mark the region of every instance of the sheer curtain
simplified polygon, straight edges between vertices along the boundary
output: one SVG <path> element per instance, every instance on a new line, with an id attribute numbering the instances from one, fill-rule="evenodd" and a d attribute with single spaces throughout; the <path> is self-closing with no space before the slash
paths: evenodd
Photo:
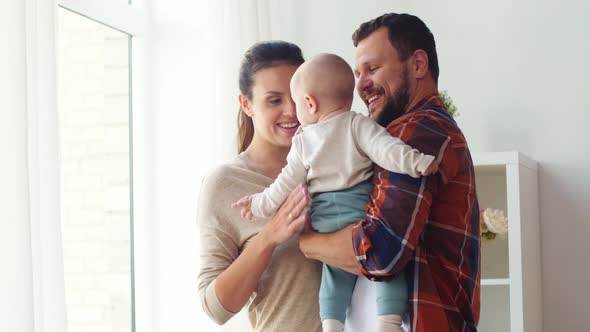
<path id="1" fill-rule="evenodd" d="M 238 107 L 238 74 L 240 62 L 245 51 L 254 43 L 272 38 L 270 23 L 271 9 L 269 0 L 218 0 L 209 2 L 208 63 L 209 72 L 207 76 L 209 93 L 210 93 L 207 122 L 210 126 L 209 130 L 214 144 L 209 145 L 209 160 L 214 163 L 227 159 L 236 153 L 236 139 L 237 127 L 236 122 Z"/>
<path id="2" fill-rule="evenodd" d="M 146 115 L 146 194 L 149 208 L 146 212 L 146 231 L 150 235 L 145 244 L 148 267 L 145 271 L 151 271 L 146 294 L 148 318 L 138 311 L 138 322 L 152 331 L 200 331 L 231 330 L 231 324 L 238 324 L 233 331 L 244 331 L 248 329 L 235 320 L 228 326 L 218 327 L 202 311 L 196 292 L 199 250 L 196 210 L 201 180 L 210 168 L 228 160 L 236 154 L 236 126 L 238 86 L 237 75 L 240 59 L 246 48 L 256 41 L 270 37 L 264 25 L 259 25 L 260 17 L 267 17 L 268 1 L 222 0 L 201 1 L 185 0 L 155 0 L 150 3 L 151 19 L 148 52 L 149 111 Z"/>
<path id="3" fill-rule="evenodd" d="M 54 5 L 53 1 L 29 0 L 9 0 L 4 2 L 0 16 L 2 40 L 6 42 L 0 65 L 3 74 L 0 80 L 2 118 L 0 124 L 2 150 L 5 154 L 0 165 L 0 200 L 2 204 L 0 211 L 0 251 L 2 266 L 0 277 L 0 293 L 4 295 L 0 301 L 0 329 L 8 331 L 32 331 L 39 332 L 66 331 L 65 306 L 59 211 L 59 167 L 56 100 Z"/>

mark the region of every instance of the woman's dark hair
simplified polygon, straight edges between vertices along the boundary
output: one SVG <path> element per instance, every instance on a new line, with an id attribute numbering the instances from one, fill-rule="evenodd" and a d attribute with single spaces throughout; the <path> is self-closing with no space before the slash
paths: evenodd
<path id="1" fill-rule="evenodd" d="M 261 70 L 278 65 L 286 64 L 300 66 L 304 61 L 301 49 L 294 44 L 282 41 L 268 41 L 256 43 L 248 49 L 245 54 L 240 67 L 239 76 L 239 85 L 241 94 L 252 100 L 252 90 L 256 73 Z M 238 115 L 238 152 L 243 152 L 251 143 L 254 133 L 254 129 L 252 119 L 240 108 Z"/>
<path id="2" fill-rule="evenodd" d="M 358 43 L 367 37 L 373 32 L 382 27 L 386 27 L 388 30 L 389 39 L 392 45 L 398 52 L 401 61 L 405 61 L 418 49 L 424 50 L 428 57 L 429 67 L 431 75 L 435 83 L 437 83 L 439 74 L 439 68 L 434 36 L 422 20 L 414 15 L 406 14 L 388 13 L 364 23 L 353 33 L 352 37 L 355 48 Z"/>

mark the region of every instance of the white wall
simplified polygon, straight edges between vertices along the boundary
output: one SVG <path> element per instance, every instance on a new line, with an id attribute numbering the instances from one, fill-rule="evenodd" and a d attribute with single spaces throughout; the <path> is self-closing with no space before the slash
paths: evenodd
<path id="1" fill-rule="evenodd" d="M 276 19 L 272 27 L 273 37 L 292 41 L 301 46 L 308 57 L 318 52 L 334 52 L 344 57 L 352 64 L 354 50 L 351 40 L 352 32 L 363 22 L 387 12 L 409 12 L 422 18 L 432 30 L 436 38 L 441 73 L 439 82 L 440 88 L 448 90 L 462 114 L 458 121 L 467 138 L 471 151 L 494 151 L 519 150 L 539 162 L 541 234 L 545 331 L 585 331 L 590 329 L 588 299 L 590 295 L 588 258 L 590 226 L 590 151 L 586 145 L 590 140 L 590 101 L 587 97 L 590 73 L 590 25 L 586 17 L 590 10 L 590 3 L 582 0 L 556 1 L 412 1 L 383 1 L 294 0 L 281 2 L 283 9 L 275 13 Z M 362 107 L 357 100 L 355 106 Z"/>

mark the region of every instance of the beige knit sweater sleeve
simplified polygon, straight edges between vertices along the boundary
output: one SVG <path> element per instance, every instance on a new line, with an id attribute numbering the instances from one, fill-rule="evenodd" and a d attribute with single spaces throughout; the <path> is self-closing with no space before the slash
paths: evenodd
<path id="1" fill-rule="evenodd" d="M 238 231 L 232 224 L 227 222 L 228 218 L 228 212 L 232 212 L 229 207 L 228 188 L 231 184 L 227 176 L 227 170 L 225 166 L 212 173 L 204 179 L 199 197 L 197 219 L 199 224 L 201 253 L 200 258 L 201 267 L 198 277 L 198 291 L 204 312 L 218 324 L 223 324 L 236 314 L 229 311 L 222 306 L 215 292 L 215 279 L 238 257 L 240 250 L 239 243 L 241 242 Z"/>

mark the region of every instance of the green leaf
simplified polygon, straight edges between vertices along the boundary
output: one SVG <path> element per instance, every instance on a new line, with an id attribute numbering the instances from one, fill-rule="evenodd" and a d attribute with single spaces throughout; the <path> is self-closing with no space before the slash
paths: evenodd
<path id="1" fill-rule="evenodd" d="M 460 115 L 460 114 L 457 109 L 457 108 L 454 104 L 452 98 L 451 98 L 446 90 L 441 90 L 443 91 L 439 91 L 439 93 L 447 109 L 447 110 L 452 117 L 456 117 Z"/>

